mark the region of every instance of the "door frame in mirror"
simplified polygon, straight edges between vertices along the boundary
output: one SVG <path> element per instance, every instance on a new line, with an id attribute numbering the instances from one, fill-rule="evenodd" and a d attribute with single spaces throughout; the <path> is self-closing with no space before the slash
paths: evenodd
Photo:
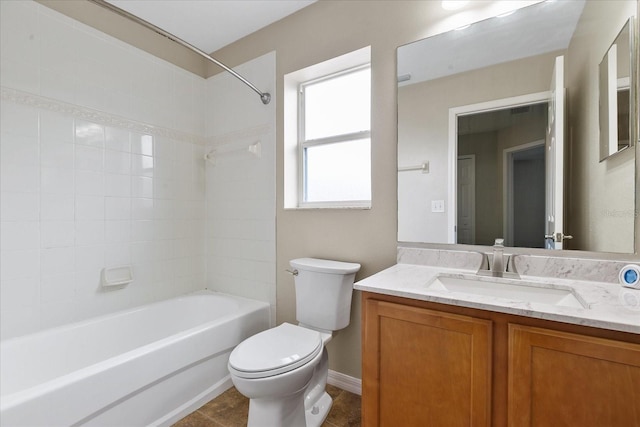
<path id="1" fill-rule="evenodd" d="M 447 187 L 448 206 L 447 209 L 447 243 L 456 244 L 457 199 L 456 192 L 457 183 L 458 129 L 458 117 L 464 115 L 487 112 L 533 104 L 548 102 L 551 95 L 549 91 L 544 91 L 523 95 L 499 99 L 456 107 L 449 109 L 448 136 L 448 153 L 449 173 Z"/>

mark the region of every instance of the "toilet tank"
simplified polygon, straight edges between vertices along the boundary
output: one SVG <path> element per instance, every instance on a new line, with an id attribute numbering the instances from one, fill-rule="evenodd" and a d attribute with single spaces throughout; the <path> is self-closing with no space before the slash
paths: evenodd
<path id="1" fill-rule="evenodd" d="M 317 329 L 332 331 L 342 329 L 349 325 L 352 294 L 355 275 L 360 268 L 360 264 L 312 258 L 300 258 L 289 261 L 291 266 L 298 272 L 295 278 L 296 308 L 296 317 L 299 323 Z"/>

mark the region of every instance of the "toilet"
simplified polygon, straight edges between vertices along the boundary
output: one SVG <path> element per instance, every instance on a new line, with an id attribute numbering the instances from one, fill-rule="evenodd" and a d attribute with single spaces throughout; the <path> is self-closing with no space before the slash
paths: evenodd
<path id="1" fill-rule="evenodd" d="M 301 258 L 289 261 L 295 277 L 296 311 L 297 325 L 286 323 L 257 334 L 240 343 L 230 354 L 228 365 L 232 381 L 238 391 L 250 399 L 248 427 L 319 427 L 325 419 L 333 401 L 325 390 L 328 372 L 328 355 L 325 345 L 332 337 L 333 332 L 345 328 L 349 323 L 353 282 L 356 273 L 360 268 L 360 264 L 312 258 Z"/>

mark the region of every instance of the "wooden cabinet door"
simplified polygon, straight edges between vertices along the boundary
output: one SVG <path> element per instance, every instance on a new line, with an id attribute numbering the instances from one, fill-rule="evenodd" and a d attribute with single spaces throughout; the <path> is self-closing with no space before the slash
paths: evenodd
<path id="1" fill-rule="evenodd" d="M 640 425 L 640 345 L 525 326 L 509 324 L 509 369 L 508 418 L 510 427 L 529 426 L 631 427 Z"/>
<path id="2" fill-rule="evenodd" d="M 377 426 L 403 427 L 420 426 L 489 426 L 491 415 L 491 393 L 492 321 L 370 299 L 366 299 L 363 332 L 363 425 L 368 427 Z"/>

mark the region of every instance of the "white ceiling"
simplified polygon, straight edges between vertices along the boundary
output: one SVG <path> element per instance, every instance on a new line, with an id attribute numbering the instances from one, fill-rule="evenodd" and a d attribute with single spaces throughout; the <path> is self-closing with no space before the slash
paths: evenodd
<path id="1" fill-rule="evenodd" d="M 522 8 L 509 15 L 487 19 L 457 30 L 449 31 L 398 48 L 398 76 L 410 75 L 410 80 L 398 84 L 404 86 L 501 63 L 560 50 L 567 48 L 582 12 L 586 0 L 573 0 L 569 1 L 546 1 Z"/>
<path id="2" fill-rule="evenodd" d="M 211 53 L 295 12 L 315 2 L 317 0 L 106 0 L 110 3 L 133 14 L 178 37 L 207 53 Z"/>

